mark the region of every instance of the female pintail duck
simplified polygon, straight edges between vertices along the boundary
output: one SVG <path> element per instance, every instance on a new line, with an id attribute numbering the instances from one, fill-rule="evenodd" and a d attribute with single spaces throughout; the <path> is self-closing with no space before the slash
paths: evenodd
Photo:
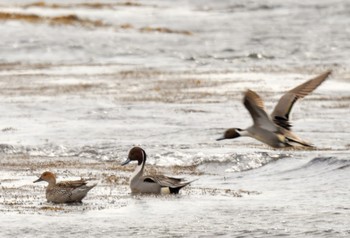
<path id="1" fill-rule="evenodd" d="M 34 181 L 34 183 L 42 181 L 48 182 L 48 185 L 46 189 L 46 197 L 48 202 L 59 203 L 66 203 L 81 202 L 82 200 L 92 188 L 96 186 L 96 184 L 89 186 L 87 185 L 87 181 L 83 180 L 84 179 L 73 181 L 65 181 L 56 183 L 56 178 L 54 174 L 50 172 L 45 172 L 41 174 L 40 178 Z"/>
<path id="2" fill-rule="evenodd" d="M 126 161 L 121 164 L 125 165 L 133 161 L 137 161 L 137 166 L 129 182 L 132 193 L 142 193 L 155 194 L 168 193 L 175 194 L 179 193 L 179 190 L 194 181 L 187 182 L 180 178 L 175 178 L 169 177 L 162 175 L 143 175 L 143 173 L 146 162 L 147 155 L 143 149 L 139 147 L 133 147 L 130 151 L 128 157 Z"/>
<path id="3" fill-rule="evenodd" d="M 232 128 L 226 130 L 223 137 L 216 140 L 231 139 L 241 136 L 246 136 L 254 138 L 272 147 L 277 148 L 300 146 L 313 147 L 311 144 L 301 139 L 291 131 L 291 124 L 289 120 L 289 115 L 295 102 L 309 94 L 321 84 L 331 73 L 331 69 L 318 76 L 292 89 L 282 96 L 278 102 L 270 117 L 266 112 L 264 106 L 263 101 L 257 93 L 251 90 L 247 90 L 245 93 L 243 102 L 253 119 L 253 125 L 246 129 Z"/>

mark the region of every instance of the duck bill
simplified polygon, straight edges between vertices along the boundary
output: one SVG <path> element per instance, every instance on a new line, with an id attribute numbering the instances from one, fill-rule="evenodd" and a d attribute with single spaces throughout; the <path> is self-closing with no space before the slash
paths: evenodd
<path id="1" fill-rule="evenodd" d="M 132 161 L 128 158 L 127 160 L 120 164 L 123 166 L 131 162 Z"/>
<path id="2" fill-rule="evenodd" d="M 35 183 L 40 182 L 44 180 L 41 178 L 38 179 L 32 182 Z"/>
<path id="3" fill-rule="evenodd" d="M 224 137 L 219 137 L 221 138 L 217 138 L 216 141 L 219 141 L 227 139 Z"/>

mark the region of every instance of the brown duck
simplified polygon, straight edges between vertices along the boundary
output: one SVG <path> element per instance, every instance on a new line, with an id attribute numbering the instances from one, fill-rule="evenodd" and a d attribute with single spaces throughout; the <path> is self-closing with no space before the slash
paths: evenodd
<path id="1" fill-rule="evenodd" d="M 48 185 L 46 189 L 46 197 L 48 202 L 59 203 L 65 203 L 82 202 L 82 200 L 92 188 L 96 186 L 96 183 L 88 187 L 86 180 L 80 179 L 82 180 L 70 181 L 63 181 L 56 184 L 56 177 L 53 173 L 49 172 L 45 172 L 41 174 L 40 178 L 34 181 L 34 183 L 42 181 L 48 182 Z"/>

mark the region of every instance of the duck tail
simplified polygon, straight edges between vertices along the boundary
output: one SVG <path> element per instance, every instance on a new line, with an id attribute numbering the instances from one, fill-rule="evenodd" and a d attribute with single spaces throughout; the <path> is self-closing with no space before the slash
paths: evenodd
<path id="1" fill-rule="evenodd" d="M 195 179 L 190 181 L 184 182 L 175 187 L 169 187 L 169 190 L 171 194 L 178 194 L 180 189 L 184 187 L 197 180 L 199 179 Z"/>
<path id="2" fill-rule="evenodd" d="M 292 146 L 294 145 L 288 142 L 290 142 L 295 143 L 299 145 L 301 145 L 305 147 L 311 148 L 315 148 L 315 146 L 307 142 L 299 140 L 291 139 L 293 138 L 287 137 L 289 138 L 285 138 L 287 139 L 287 143 L 291 146 Z"/>

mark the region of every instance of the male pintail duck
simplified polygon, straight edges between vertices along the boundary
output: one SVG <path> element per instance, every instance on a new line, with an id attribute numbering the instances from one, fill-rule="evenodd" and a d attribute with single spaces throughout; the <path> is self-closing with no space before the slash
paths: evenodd
<path id="1" fill-rule="evenodd" d="M 56 178 L 54 174 L 50 172 L 45 172 L 41 174 L 40 178 L 34 181 L 34 183 L 42 181 L 48 182 L 48 185 L 46 189 L 46 197 L 48 202 L 59 203 L 66 203 L 81 202 L 82 200 L 92 188 L 96 186 L 95 184 L 88 186 L 86 181 L 82 179 L 74 181 L 65 181 L 56 183 Z"/>
<path id="2" fill-rule="evenodd" d="M 175 178 L 169 177 L 162 175 L 143 175 L 144 168 L 146 163 L 146 159 L 147 157 L 146 153 L 142 148 L 138 147 L 133 147 L 130 151 L 128 157 L 126 161 L 121 164 L 125 165 L 133 161 L 137 161 L 137 166 L 129 182 L 132 193 L 142 193 L 155 194 L 168 193 L 175 194 L 179 193 L 179 190 L 194 181 L 187 182 L 180 178 Z"/>
<path id="3" fill-rule="evenodd" d="M 278 102 L 270 117 L 265 110 L 263 101 L 257 93 L 251 90 L 246 90 L 243 101 L 244 105 L 251 115 L 253 119 L 253 125 L 245 129 L 231 128 L 225 131 L 224 136 L 216 140 L 232 139 L 241 136 L 246 136 L 254 138 L 272 147 L 277 148 L 300 146 L 313 147 L 311 144 L 301 139 L 291 131 L 291 124 L 289 120 L 289 115 L 295 102 L 309 94 L 321 84 L 331 73 L 331 69 L 318 76 L 294 88 L 283 95 Z"/>

